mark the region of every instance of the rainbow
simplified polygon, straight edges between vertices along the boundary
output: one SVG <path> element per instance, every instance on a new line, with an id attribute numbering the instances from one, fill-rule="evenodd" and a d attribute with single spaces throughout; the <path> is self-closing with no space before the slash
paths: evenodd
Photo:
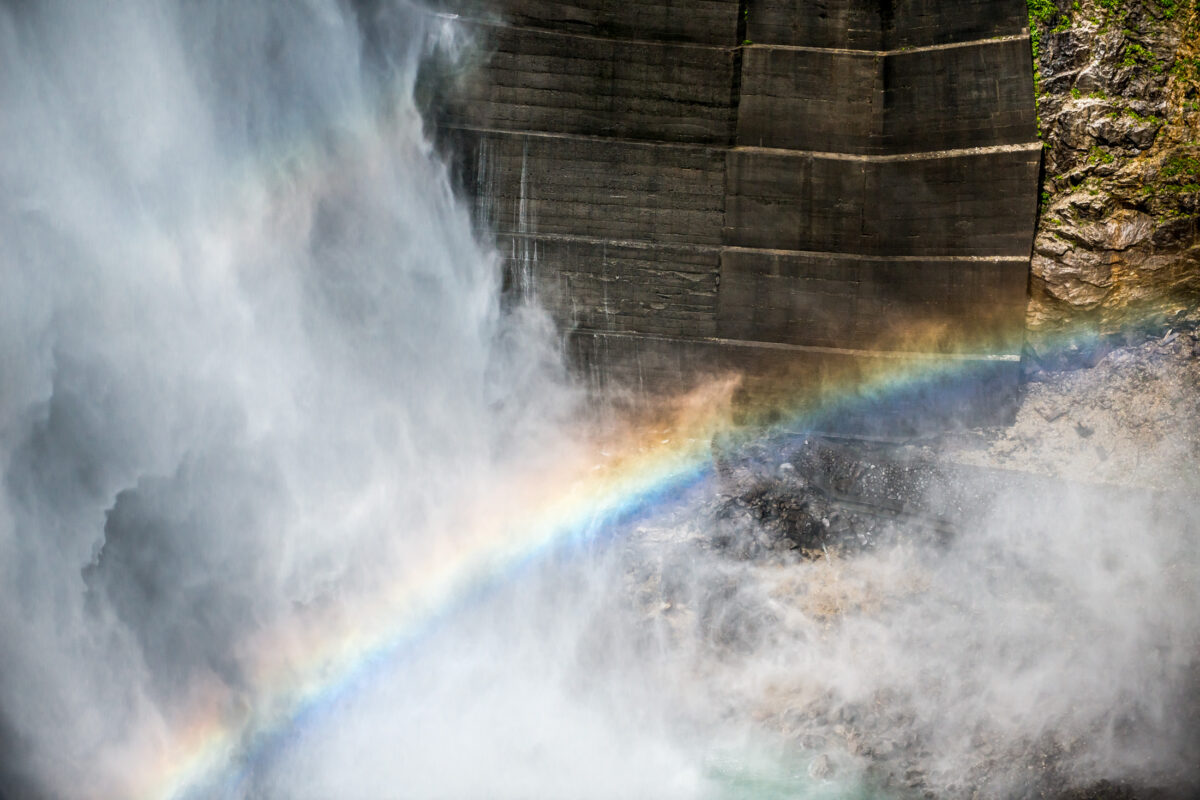
<path id="1" fill-rule="evenodd" d="M 729 423 L 728 400 L 731 383 L 689 397 L 670 426 L 624 432 L 619 442 L 604 442 L 604 460 L 567 456 L 567 464 L 556 465 L 554 481 L 544 474 L 527 475 L 488 498 L 477 498 L 476 507 L 489 509 L 488 518 L 467 519 L 468 533 L 450 551 L 439 554 L 374 596 L 359 598 L 351 610 L 310 615 L 246 644 L 242 652 L 268 655 L 256 662 L 252 683 L 257 689 L 253 706 L 232 711 L 219 690 L 201 697 L 187 724 L 172 732 L 169 746 L 141 766 L 132 795 L 145 800 L 210 796 L 216 786 L 235 786 L 264 750 L 370 678 L 457 610 L 552 554 L 617 535 L 631 523 L 663 510 L 704 485 L 713 475 L 711 445 L 714 435 L 734 439 L 764 433 L 735 428 Z M 870 376 L 857 374 L 838 387 L 823 387 L 819 409 L 806 402 L 802 410 L 788 409 L 779 428 L 807 430 L 815 418 L 858 406 L 865 397 L 876 401 L 940 382 L 978 364 L 978 359 L 896 354 L 878 364 Z"/>
<path id="2" fill-rule="evenodd" d="M 593 445 L 607 454 L 602 460 L 574 457 L 554 469 L 556 478 L 530 474 L 474 505 L 489 509 L 488 520 L 472 519 L 468 536 L 456 542 L 454 551 L 442 553 L 377 595 L 361 599 L 350 612 L 305 618 L 291 627 L 249 643 L 246 652 L 286 654 L 259 664 L 253 683 L 259 688 L 253 708 L 222 712 L 220 698 L 201 704 L 188 723 L 173 733 L 170 746 L 142 767 L 134 795 L 145 800 L 210 796 L 216 786 L 236 786 L 265 750 L 360 686 L 458 610 L 553 554 L 601 541 L 703 489 L 713 475 L 711 441 L 721 435 L 736 446 L 741 438 L 770 434 L 764 429 L 735 428 L 729 421 L 728 402 L 731 382 L 689 396 L 676 410 L 676 419 L 669 425 L 624 432 L 619 441 Z M 990 359 L 1015 360 L 1013 356 L 940 357 L 897 353 L 877 364 L 870 375 L 856 373 L 839 386 L 823 386 L 817 407 L 809 397 L 786 408 L 775 430 L 811 430 L 813 422 L 892 397 L 905 397 L 923 387 L 936 387 Z M 1057 338 L 1064 347 L 1089 333 L 1077 328 Z"/>
<path id="3" fill-rule="evenodd" d="M 591 471 L 605 474 L 557 485 L 532 512 L 508 514 L 475 529 L 455 550 L 410 572 L 421 577 L 391 585 L 381 596 L 366 599 L 352 611 L 326 619 L 305 619 L 299 628 L 280 631 L 249 644 L 246 650 L 253 653 L 301 652 L 299 664 L 283 661 L 259 664 L 252 683 L 263 688 L 254 708 L 230 715 L 203 708 L 176 737 L 172 745 L 140 779 L 135 796 L 144 799 L 207 796 L 212 785 L 236 779 L 236 766 L 296 724 L 352 689 L 456 609 L 550 553 L 585 544 L 663 506 L 706 478 L 710 471 L 706 456 L 709 441 L 692 438 L 679 446 L 665 446 L 630 457 L 617 469 Z"/>
<path id="4" fill-rule="evenodd" d="M 170 725 L 165 740 L 141 756 L 127 795 L 148 800 L 181 800 L 214 795 L 217 788 L 236 788 L 260 756 L 289 733 L 363 684 L 459 609 L 551 555 L 618 535 L 632 523 L 658 513 L 705 485 L 713 475 L 711 443 L 718 435 L 736 444 L 741 437 L 763 435 L 763 429 L 739 428 L 729 421 L 728 383 L 680 404 L 686 410 L 668 424 L 625 431 L 616 440 L 593 443 L 593 450 L 610 454 L 599 460 L 569 453 L 550 479 L 545 474 L 527 475 L 488 498 L 477 498 L 474 506 L 494 512 L 464 521 L 468 534 L 372 596 L 358 598 L 350 608 L 309 614 L 245 643 L 239 651 L 254 654 L 251 707 L 240 704 L 221 686 L 191 687 L 191 709 Z M 982 364 L 1019 360 L 1010 346 L 996 351 L 994 344 L 965 343 L 958 354 L 872 353 L 871 365 L 824 377 L 817 386 L 783 386 L 773 395 L 785 399 L 771 404 L 777 430 L 810 430 L 829 419 L 926 390 L 941 391 L 945 380 L 961 377 Z M 279 163 L 302 164 L 301 174 L 289 176 L 303 185 L 337 178 L 320 167 L 321 158 L 314 149 L 298 142 Z M 1057 339 L 1065 345 L 1094 334 L 1082 328 L 1062 332 Z M 225 220 L 214 235 L 237 238 L 238 220 Z M 379 137 L 367 160 L 385 158 L 386 137 Z M 1009 342 L 1020 340 L 1024 332 L 1013 331 Z"/>

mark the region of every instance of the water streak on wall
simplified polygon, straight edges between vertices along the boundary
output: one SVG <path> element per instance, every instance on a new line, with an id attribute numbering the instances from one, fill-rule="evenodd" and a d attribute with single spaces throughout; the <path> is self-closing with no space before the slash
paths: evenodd
<path id="1" fill-rule="evenodd" d="M 1039 163 L 1025 4 L 1016 0 L 717 0 L 620 3 L 603 0 L 444 0 L 443 6 L 464 18 L 488 53 L 480 68 L 456 79 L 436 115 L 441 138 L 462 153 L 487 150 L 492 216 L 503 251 L 522 254 L 517 270 L 532 269 L 539 296 L 571 336 L 576 358 L 612 380 L 671 384 L 730 366 L 759 373 L 811 369 L 817 362 L 867 360 L 889 351 L 943 352 L 996 345 L 1015 356 L 987 369 L 1007 394 L 1015 390 L 1018 342 L 1026 301 Z"/>

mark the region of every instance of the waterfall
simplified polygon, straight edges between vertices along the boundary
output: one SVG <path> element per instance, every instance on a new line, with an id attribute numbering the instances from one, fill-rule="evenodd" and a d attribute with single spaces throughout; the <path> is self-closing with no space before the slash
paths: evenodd
<path id="1" fill-rule="evenodd" d="M 824 457 L 794 419 L 748 445 L 721 412 L 728 381 L 677 401 L 668 421 L 594 434 L 531 280 L 539 250 L 515 247 L 521 290 L 501 302 L 503 263 L 482 225 L 497 212 L 483 197 L 475 225 L 430 140 L 416 102 L 422 65 L 470 52 L 469 25 L 410 0 L 114 0 L 108 3 L 0 0 L 0 798 L 652 798 L 1046 796 L 1103 780 L 1195 787 L 1200 574 L 1194 473 L 1175 495 L 1078 486 L 954 465 L 952 486 L 919 472 L 920 497 L 885 497 L 893 517 L 837 493 L 796 473 Z M 892 359 L 870 376 L 880 396 L 938 377 L 926 360 Z M 776 529 L 845 530 L 850 546 L 797 554 Z M 842 465 L 844 482 L 889 490 L 875 444 L 858 444 L 867 455 Z M 519 232 L 533 231 L 536 190 L 523 175 Z M 829 381 L 830 414 L 863 388 Z M 476 173 L 481 186 L 497 167 L 484 149 Z M 729 466 L 718 476 L 711 463 L 714 440 Z M 1082 424 L 1053 436 L 1086 438 Z"/>
<path id="2" fill-rule="evenodd" d="M 128 1 L 96 6 L 62 2 L 0 4 L 0 470 L 0 786 L 61 797 L 129 797 L 135 778 L 180 748 L 180 728 L 263 713 L 265 658 L 282 659 L 277 675 L 302 671 L 303 634 L 317 610 L 336 617 L 346 602 L 418 570 L 434 552 L 457 546 L 452 512 L 551 432 L 571 402 L 553 344 L 537 313 L 501 313 L 499 259 L 476 235 L 424 133 L 412 96 L 421 60 L 452 57 L 461 43 L 453 23 L 411 2 L 168 3 Z M 292 626 L 291 641 L 261 642 Z"/>

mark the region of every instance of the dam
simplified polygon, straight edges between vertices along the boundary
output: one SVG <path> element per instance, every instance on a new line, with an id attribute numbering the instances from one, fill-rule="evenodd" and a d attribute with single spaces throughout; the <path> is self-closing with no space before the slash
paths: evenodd
<path id="1" fill-rule="evenodd" d="M 1067 193 L 1060 166 L 1091 156 L 1066 134 L 1097 118 L 1126 133 L 1149 123 L 1106 115 L 1158 86 L 1180 110 L 1200 93 L 1158 54 L 1199 55 L 1200 10 L 1167 1 L 1036 14 L 1046 180 L 1027 312 L 1021 312 L 1037 158 L 1021 11 L 1003 4 L 845 4 L 513 2 L 431 9 L 438 0 L 0 2 L 0 698 L 0 800 L 630 799 L 887 800 L 1038 797 L 1044 800 L 1200 798 L 1200 304 L 1172 317 L 1173 330 L 1108 352 L 1093 369 L 1030 375 L 1044 353 L 1015 341 L 1051 278 L 1150 265 L 1174 277 L 1196 272 L 1195 215 L 1154 222 L 1126 207 L 1126 184 L 1200 148 L 1174 141 L 1188 126 L 1164 121 L 1158 150 L 1081 166 L 1108 178 Z M 1019 396 L 1012 425 L 918 436 L 829 429 L 793 404 L 764 426 L 756 398 L 776 390 L 786 404 L 816 385 L 841 413 L 857 398 L 1000 413 Z M 1147 210 L 1191 210 L 1188 170 L 1152 181 Z M 1055 220 L 1078 245 L 1051 266 L 1044 246 Z M 1136 37 L 1157 60 L 1122 67 Z M 1110 96 L 1090 98 L 1099 69 Z"/>
<path id="2" fill-rule="evenodd" d="M 453 158 L 480 225 L 495 232 L 512 289 L 535 295 L 565 333 L 574 362 L 598 381 L 642 388 L 674 387 L 726 369 L 771 378 L 863 370 L 899 354 L 970 361 L 968 395 L 983 418 L 1001 415 L 1016 392 L 1040 165 L 1026 6 L 1017 0 L 749 0 L 663 0 L 632 5 L 601 0 L 443 0 L 439 8 L 460 18 L 484 54 L 474 66 L 441 79 L 433 123 Z"/>

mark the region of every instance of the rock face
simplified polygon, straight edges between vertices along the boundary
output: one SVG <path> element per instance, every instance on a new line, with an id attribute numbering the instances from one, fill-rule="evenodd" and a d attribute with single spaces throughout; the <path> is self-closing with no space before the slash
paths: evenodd
<path id="1" fill-rule="evenodd" d="M 1038 112 L 1046 150 L 1042 205 L 1032 265 L 1031 298 L 1028 321 L 1035 350 L 1044 350 L 1061 329 L 1085 326 L 1108 334 L 1137 327 L 1196 304 L 1200 294 L 1200 244 L 1196 235 L 1200 210 L 1200 26 L 1196 4 L 1190 0 L 1136 0 L 1132 2 L 1061 1 L 1031 3 L 1039 75 Z"/>
<path id="2" fill-rule="evenodd" d="M 483 225 L 496 232 L 514 287 L 535 295 L 570 335 L 576 361 L 604 377 L 640 386 L 729 368 L 756 373 L 821 370 L 833 361 L 849 370 L 891 351 L 975 352 L 1001 341 L 1015 355 L 1024 317 L 1039 165 L 1025 4 L 1013 0 L 784 0 L 618 3 L 602 0 L 442 0 L 489 54 L 476 69 L 447 80 L 435 121 L 442 140 L 453 150 Z M 1016 360 L 988 362 L 992 379 L 1015 391 Z"/>

